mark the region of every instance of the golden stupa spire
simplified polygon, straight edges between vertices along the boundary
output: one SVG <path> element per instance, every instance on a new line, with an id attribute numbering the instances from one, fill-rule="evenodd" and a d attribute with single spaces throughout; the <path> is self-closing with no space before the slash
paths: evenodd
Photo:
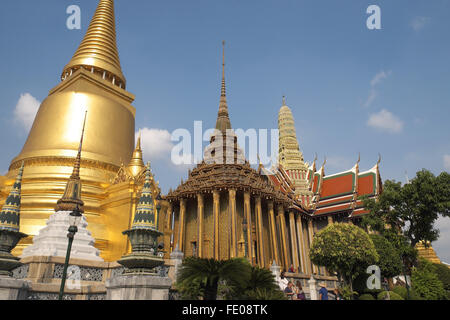
<path id="1" fill-rule="evenodd" d="M 231 123 L 229 117 L 227 102 L 226 95 L 225 69 L 225 41 L 222 42 L 223 48 L 223 53 L 222 76 L 222 80 L 221 93 L 218 116 L 216 124 L 216 128 L 224 133 L 225 133 L 227 129 L 231 129 Z"/>
<path id="2" fill-rule="evenodd" d="M 143 161 L 143 153 L 141 147 L 141 133 L 139 133 L 138 139 L 136 145 L 136 146 L 129 164 L 128 165 L 128 169 L 133 176 L 135 177 L 139 175 L 145 167 L 145 165 Z"/>
<path id="3" fill-rule="evenodd" d="M 114 83 L 118 85 L 122 84 L 122 88 L 125 88 L 125 84 L 126 80 L 122 72 L 117 48 L 116 39 L 114 4 L 114 0 L 100 0 L 97 8 L 84 38 L 82 42 L 69 63 L 65 67 L 61 76 L 64 78 L 66 74 L 70 74 L 78 68 L 83 67 L 91 71 L 98 71 L 108 78 L 113 79 Z"/>
<path id="4" fill-rule="evenodd" d="M 79 147 L 77 156 L 75 162 L 73 172 L 68 181 L 65 190 L 63 197 L 58 201 L 55 210 L 56 212 L 61 211 L 73 211 L 77 206 L 83 214 L 84 210 L 84 203 L 81 199 L 81 181 L 80 176 L 81 158 L 81 154 L 84 136 L 86 120 L 87 118 L 87 112 L 86 110 L 83 126 Z"/>

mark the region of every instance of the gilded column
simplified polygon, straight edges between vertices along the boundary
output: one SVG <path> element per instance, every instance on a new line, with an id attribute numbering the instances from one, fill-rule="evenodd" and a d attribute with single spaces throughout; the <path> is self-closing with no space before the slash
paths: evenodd
<path id="1" fill-rule="evenodd" d="M 184 252 L 184 237 L 185 221 L 186 205 L 186 201 L 185 199 L 181 199 L 180 201 L 180 205 L 179 232 L 179 239 L 178 237 L 179 243 L 179 250 Z"/>
<path id="2" fill-rule="evenodd" d="M 198 204 L 197 213 L 198 233 L 197 240 L 198 238 L 198 256 L 199 258 L 203 258 L 203 254 L 204 234 L 204 226 L 203 228 L 204 222 L 204 199 L 202 194 L 197 194 L 197 200 Z"/>
<path id="3" fill-rule="evenodd" d="M 244 193 L 244 214 L 247 220 L 247 226 L 248 224 L 247 231 L 247 251 L 249 260 L 253 265 L 253 254 L 252 227 L 251 209 L 250 196 L 250 191 L 249 193 L 248 191 Z"/>
<path id="4" fill-rule="evenodd" d="M 284 258 L 284 265 L 286 271 L 289 267 L 289 263 L 287 246 L 286 239 L 286 227 L 284 213 L 284 209 L 282 205 L 278 205 L 278 216 L 280 220 L 281 229 L 282 247 Z"/>
<path id="5" fill-rule="evenodd" d="M 305 240 L 306 240 L 303 233 L 303 227 L 302 220 L 300 215 L 298 215 L 297 218 L 297 229 L 298 241 L 299 245 L 300 257 L 301 271 L 306 274 L 310 273 L 309 272 L 308 267 L 308 263 L 306 255 L 306 245 Z"/>
<path id="6" fill-rule="evenodd" d="M 294 212 L 290 210 L 289 215 L 289 220 L 291 236 L 291 246 L 292 256 L 294 268 L 298 270 L 299 264 L 298 252 L 297 237 L 296 232 L 295 219 Z"/>
<path id="7" fill-rule="evenodd" d="M 257 196 L 255 200 L 256 202 L 256 212 L 257 222 L 256 220 L 257 226 L 256 224 L 257 230 L 257 238 L 258 258 L 260 267 L 264 268 L 265 257 L 264 253 L 263 238 L 263 223 L 262 216 L 261 197 Z"/>
<path id="8" fill-rule="evenodd" d="M 219 220 L 220 200 L 220 194 L 218 190 L 214 190 L 213 193 L 213 209 L 214 229 L 214 240 L 213 244 L 214 250 L 213 249 L 215 259 L 219 259 Z"/>
<path id="9" fill-rule="evenodd" d="M 229 205 L 231 216 L 231 226 L 230 230 L 231 234 L 231 242 L 230 253 L 230 257 L 233 258 L 237 257 L 237 233 L 236 226 L 237 228 L 236 219 L 236 190 L 234 189 L 229 189 Z"/>
<path id="10" fill-rule="evenodd" d="M 313 240 L 313 224 L 312 220 L 309 220 L 308 223 L 308 229 L 309 241 L 311 247 Z M 312 273 L 317 274 L 318 272 L 317 266 L 315 265 L 311 262 L 312 269 Z"/>
<path id="11" fill-rule="evenodd" d="M 277 264 L 278 266 L 280 263 L 278 248 L 277 237 L 275 224 L 274 205 L 273 201 L 269 201 L 268 204 L 269 214 L 269 218 L 271 234 L 272 243 L 273 251 L 273 257 Z"/>

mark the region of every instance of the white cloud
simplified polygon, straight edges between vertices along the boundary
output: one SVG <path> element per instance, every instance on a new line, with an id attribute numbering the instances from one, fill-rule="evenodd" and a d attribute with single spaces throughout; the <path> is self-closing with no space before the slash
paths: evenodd
<path id="1" fill-rule="evenodd" d="M 375 99 L 377 95 L 377 93 L 375 89 L 371 89 L 371 90 L 367 99 L 365 103 L 364 102 L 364 107 L 368 107 L 372 104 Z"/>
<path id="2" fill-rule="evenodd" d="M 378 84 L 391 75 L 392 71 L 387 71 L 386 73 L 383 69 L 375 75 L 370 82 L 371 89 L 370 90 L 369 95 L 364 104 L 364 107 L 369 107 L 373 102 L 377 96 L 378 94 L 376 90 L 375 89 Z"/>
<path id="3" fill-rule="evenodd" d="M 172 155 L 172 151 L 175 146 L 171 139 L 172 135 L 169 131 L 165 130 L 149 128 L 144 128 L 137 132 L 136 133 L 136 141 L 141 133 L 141 145 L 145 160 L 164 162 L 165 166 L 170 165 L 181 171 L 185 171 L 193 166 L 194 160 L 191 154 Z"/>
<path id="4" fill-rule="evenodd" d="M 136 133 L 136 141 L 139 136 L 139 132 L 141 135 L 141 144 L 143 151 L 145 157 L 152 159 L 161 159 L 167 157 L 167 155 L 170 155 L 170 151 L 172 150 L 173 146 L 171 139 L 171 134 L 166 130 L 154 129 L 148 128 L 144 128 Z"/>
<path id="5" fill-rule="evenodd" d="M 384 79 L 386 79 L 391 73 L 391 71 L 385 72 L 383 69 L 381 72 L 377 73 L 371 81 L 371 83 L 370 83 L 373 88 L 375 86 L 379 83 Z"/>
<path id="6" fill-rule="evenodd" d="M 29 93 L 23 93 L 20 97 L 18 101 L 14 110 L 14 118 L 16 122 L 20 123 L 26 131 L 30 130 L 35 118 L 37 112 L 41 103 Z"/>
<path id="7" fill-rule="evenodd" d="M 424 28 L 426 24 L 430 21 L 430 18 L 426 17 L 415 17 L 410 23 L 410 25 L 414 31 L 418 31 Z"/>
<path id="8" fill-rule="evenodd" d="M 404 125 L 402 121 L 397 117 L 387 110 L 383 109 L 378 113 L 371 114 L 367 123 L 369 126 L 377 129 L 381 131 L 392 133 L 398 133 L 402 131 Z"/>
<path id="9" fill-rule="evenodd" d="M 450 155 L 444 155 L 443 160 L 444 164 L 444 168 L 448 171 L 450 172 Z"/>

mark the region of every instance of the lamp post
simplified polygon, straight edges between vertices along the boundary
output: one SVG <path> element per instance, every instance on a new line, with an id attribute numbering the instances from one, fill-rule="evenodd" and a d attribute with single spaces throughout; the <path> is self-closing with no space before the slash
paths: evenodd
<path id="1" fill-rule="evenodd" d="M 78 203 L 75 210 L 70 213 L 69 217 L 69 221 L 70 225 L 68 231 L 67 238 L 68 236 L 68 245 L 67 249 L 66 258 L 63 271 L 59 296 L 59 300 L 63 300 L 64 289 L 67 276 L 67 271 L 70 259 L 71 249 L 75 234 L 78 232 L 78 225 L 81 219 L 82 215 Z"/>

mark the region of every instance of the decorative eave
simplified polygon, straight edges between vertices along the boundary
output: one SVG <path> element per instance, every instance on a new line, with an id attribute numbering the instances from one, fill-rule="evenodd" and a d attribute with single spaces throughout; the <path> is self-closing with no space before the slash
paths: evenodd
<path id="1" fill-rule="evenodd" d="M 174 191 L 170 191 L 165 198 L 169 201 L 175 201 L 179 199 L 195 197 L 200 193 L 212 193 L 213 190 L 224 190 L 233 189 L 247 191 L 265 198 L 275 200 L 273 201 L 287 205 L 293 204 L 293 200 L 281 191 L 276 189 L 268 180 L 266 176 L 261 175 L 246 162 L 245 164 L 208 164 L 202 163 L 192 170 L 189 175 L 187 181 L 181 183 L 179 187 Z"/>

